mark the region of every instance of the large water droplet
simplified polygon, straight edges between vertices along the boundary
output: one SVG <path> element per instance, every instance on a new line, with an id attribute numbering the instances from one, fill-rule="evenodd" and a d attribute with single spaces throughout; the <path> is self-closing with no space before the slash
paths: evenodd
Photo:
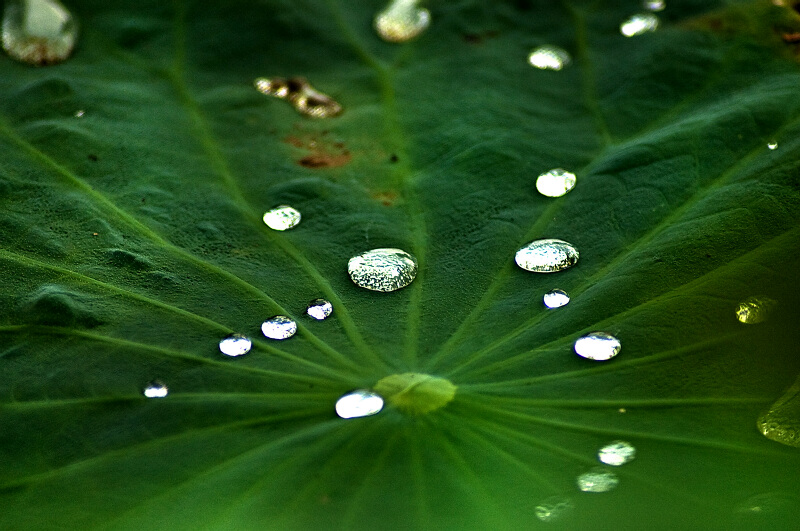
<path id="1" fill-rule="evenodd" d="M 304 77 L 288 78 L 257 78 L 254 83 L 257 90 L 266 95 L 286 100 L 301 114 L 314 118 L 327 118 L 339 115 L 342 111 L 342 106 L 331 97 L 313 88 Z"/>
<path id="2" fill-rule="evenodd" d="M 168 388 L 163 382 L 159 381 L 153 381 L 146 386 L 143 391 L 143 395 L 148 398 L 162 398 L 168 396 Z"/>
<path id="3" fill-rule="evenodd" d="M 2 26 L 2 37 L 3 47 L 13 59 L 35 65 L 44 65 L 58 63 L 68 58 L 74 48 L 77 37 L 77 26 L 70 12 L 58 0 L 8 0 L 5 5 Z"/>
<path id="4" fill-rule="evenodd" d="M 547 70 L 560 70 L 571 63 L 571 56 L 565 49 L 552 45 L 544 45 L 533 49 L 529 55 L 528 60 L 529 64 L 537 68 Z"/>
<path id="5" fill-rule="evenodd" d="M 792 386 L 769 409 L 758 418 L 757 425 L 760 432 L 766 437 L 772 440 L 789 446 L 800 447 L 800 378 L 798 378 Z"/>
<path id="6" fill-rule="evenodd" d="M 385 398 L 393 406 L 404 413 L 414 415 L 426 414 L 445 406 L 454 398 L 457 387 L 447 379 L 419 373 L 404 373 L 387 376 L 378 381 L 374 387 L 375 391 Z"/>
<path id="7" fill-rule="evenodd" d="M 634 446 L 625 441 L 614 441 L 601 448 L 598 452 L 598 458 L 602 463 L 613 466 L 620 466 L 634 459 L 636 454 L 636 450 Z"/>
<path id="8" fill-rule="evenodd" d="M 652 13 L 646 13 L 644 14 L 638 14 L 634 15 L 622 23 L 620 27 L 621 32 L 624 36 L 629 37 L 637 36 L 649 32 L 655 31 L 658 27 L 660 22 L 658 17 Z"/>
<path id="9" fill-rule="evenodd" d="M 554 289 L 547 293 L 543 297 L 543 302 L 546 307 L 550 309 L 558 308 L 564 306 L 570 302 L 570 298 L 568 294 L 564 291 L 559 289 Z"/>
<path id="10" fill-rule="evenodd" d="M 333 311 L 333 307 L 331 303 L 324 299 L 316 299 L 307 305 L 306 313 L 311 317 L 318 320 L 323 320 L 330 316 Z"/>
<path id="11" fill-rule="evenodd" d="M 404 42 L 414 38 L 426 30 L 430 23 L 430 11 L 418 6 L 418 0 L 392 0 L 387 7 L 376 15 L 374 22 L 375 30 L 382 39 L 389 42 Z"/>
<path id="12" fill-rule="evenodd" d="M 665 9 L 666 5 L 664 0 L 645 0 L 643 3 L 643 7 L 647 10 L 655 12 L 662 11 Z"/>
<path id="13" fill-rule="evenodd" d="M 392 248 L 380 248 L 365 252 L 350 259 L 348 263 L 348 272 L 353 282 L 360 287 L 374 291 L 389 292 L 405 287 L 413 281 L 417 272 L 417 263 L 413 256 L 403 250 Z"/>
<path id="14" fill-rule="evenodd" d="M 541 521 L 550 522 L 555 521 L 567 515 L 570 511 L 574 509 L 574 504 L 570 499 L 562 496 L 554 496 L 544 500 L 537 505 L 535 509 L 535 516 Z"/>
<path id="15" fill-rule="evenodd" d="M 251 340 L 247 337 L 241 334 L 234 333 L 226 337 L 219 342 L 219 350 L 225 355 L 233 357 L 240 356 L 246 354 L 251 350 L 252 344 Z"/>
<path id="16" fill-rule="evenodd" d="M 284 231 L 292 228 L 298 225 L 301 220 L 301 215 L 299 211 L 287 205 L 281 205 L 266 212 L 263 217 L 264 223 L 271 229 L 279 231 Z"/>
<path id="17" fill-rule="evenodd" d="M 735 312 L 737 318 L 741 323 L 750 324 L 756 324 L 764 322 L 777 304 L 774 300 L 764 297 L 751 297 L 738 304 Z"/>
<path id="18" fill-rule="evenodd" d="M 604 332 L 593 332 L 576 340 L 574 344 L 574 350 L 578 355 L 591 360 L 604 361 L 614 357 L 621 351 L 621 343 L 616 337 Z"/>
<path id="19" fill-rule="evenodd" d="M 366 390 L 357 390 L 344 395 L 338 399 L 335 408 L 338 416 L 345 419 L 363 417 L 373 415 L 381 411 L 384 403 L 383 398 L 379 395 L 373 392 Z"/>
<path id="20" fill-rule="evenodd" d="M 536 183 L 536 187 L 539 193 L 548 197 L 561 197 L 573 189 L 576 183 L 576 175 L 561 168 L 555 168 L 538 176 Z"/>
<path id="21" fill-rule="evenodd" d="M 607 492 L 614 489 L 620 481 L 614 472 L 598 467 L 578 476 L 576 481 L 579 489 L 584 492 L 597 493 Z"/>
<path id="22" fill-rule="evenodd" d="M 573 266 L 577 263 L 579 256 L 577 249 L 571 243 L 556 239 L 542 239 L 530 243 L 518 250 L 515 257 L 516 264 L 523 269 L 530 271 L 543 273 L 558 272 Z"/>
<path id="23" fill-rule="evenodd" d="M 290 338 L 296 333 L 297 329 L 296 322 L 287 316 L 277 315 L 263 322 L 261 327 L 263 335 L 271 339 L 282 340 Z"/>

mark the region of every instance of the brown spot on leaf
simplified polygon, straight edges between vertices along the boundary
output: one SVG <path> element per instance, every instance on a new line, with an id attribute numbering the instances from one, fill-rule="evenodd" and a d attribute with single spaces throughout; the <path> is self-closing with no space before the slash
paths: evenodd
<path id="1" fill-rule="evenodd" d="M 398 197 L 398 192 L 391 190 L 384 190 L 386 191 L 375 192 L 371 194 L 372 198 L 381 202 L 385 206 L 389 207 L 394 205 Z"/>
<path id="2" fill-rule="evenodd" d="M 339 141 L 332 141 L 326 138 L 327 132 L 320 133 L 299 131 L 284 138 L 284 142 L 296 148 L 304 150 L 308 153 L 297 161 L 303 167 L 315 169 L 336 168 L 348 164 L 352 159 L 352 155 L 343 142 Z"/>

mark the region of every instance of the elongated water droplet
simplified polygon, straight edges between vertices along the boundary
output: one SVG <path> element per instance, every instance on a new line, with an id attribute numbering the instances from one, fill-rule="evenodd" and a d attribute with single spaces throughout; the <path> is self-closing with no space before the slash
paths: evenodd
<path id="1" fill-rule="evenodd" d="M 658 17 L 652 13 L 646 13 L 644 14 L 638 14 L 634 15 L 622 23 L 620 27 L 621 32 L 624 36 L 629 37 L 637 36 L 649 32 L 655 31 L 658 27 L 660 22 Z"/>
<path id="2" fill-rule="evenodd" d="M 311 118 L 327 118 L 339 115 L 343 110 L 341 105 L 329 96 L 313 88 L 305 78 L 299 77 L 286 79 L 277 77 L 275 78 L 257 78 L 254 83 L 257 90 L 264 94 L 288 101 L 300 113 Z"/>
<path id="3" fill-rule="evenodd" d="M 621 351 L 621 343 L 616 337 L 604 332 L 593 332 L 576 340 L 574 344 L 574 350 L 580 356 L 592 360 L 602 361 L 610 359 L 616 356 Z"/>
<path id="4" fill-rule="evenodd" d="M 543 302 L 546 307 L 550 309 L 558 308 L 564 306 L 570 302 L 570 298 L 568 294 L 564 291 L 559 289 L 554 289 L 547 293 L 543 297 Z"/>
<path id="5" fill-rule="evenodd" d="M 271 339 L 282 340 L 290 338 L 296 333 L 297 329 L 296 322 L 287 316 L 277 315 L 263 322 L 261 327 L 263 335 Z"/>
<path id="6" fill-rule="evenodd" d="M 539 193 L 548 197 L 561 197 L 573 189 L 576 183 L 576 175 L 561 168 L 555 168 L 538 176 L 536 183 L 536 187 Z"/>
<path id="7" fill-rule="evenodd" d="M 374 387 L 375 391 L 385 398 L 387 402 L 405 414 L 416 415 L 426 414 L 441 408 L 453 400 L 457 387 L 447 379 L 419 373 L 405 373 L 390 375 L 379 380 Z"/>
<path id="8" fill-rule="evenodd" d="M 382 410 L 384 403 L 383 398 L 376 393 L 364 389 L 354 391 L 344 395 L 338 399 L 335 408 L 338 416 L 345 419 L 363 417 L 374 415 Z"/>
<path id="9" fill-rule="evenodd" d="M 798 378 L 792 386 L 764 413 L 757 420 L 758 429 L 764 436 L 772 440 L 789 446 L 800 447 L 800 378 Z"/>
<path id="10" fill-rule="evenodd" d="M 146 386 L 143 391 L 143 395 L 148 398 L 162 398 L 168 396 L 168 388 L 163 382 L 159 381 L 153 381 Z"/>
<path id="11" fill-rule="evenodd" d="M 764 322 L 778 303 L 774 300 L 764 297 L 751 297 L 739 303 L 736 309 L 736 317 L 741 323 L 750 324 L 756 324 Z"/>
<path id="12" fill-rule="evenodd" d="M 625 441 L 614 441 L 601 448 L 598 452 L 598 458 L 602 463 L 613 466 L 620 466 L 634 459 L 636 454 L 636 450 L 634 446 Z"/>
<path id="13" fill-rule="evenodd" d="M 417 271 L 417 263 L 413 256 L 402 250 L 394 248 L 380 248 L 365 252 L 350 259 L 348 263 L 348 272 L 353 282 L 360 287 L 374 291 L 391 292 L 409 285 L 415 278 Z"/>
<path id="14" fill-rule="evenodd" d="M 3 48 L 14 59 L 34 65 L 44 65 L 58 63 L 68 58 L 74 48 L 77 37 L 77 26 L 70 12 L 58 0 L 7 0 L 3 14 L 2 33 Z"/>
<path id="15" fill-rule="evenodd" d="M 570 499 L 562 496 L 554 496 L 544 500 L 537 505 L 535 509 L 535 515 L 540 521 L 549 522 L 558 520 L 566 516 L 570 511 L 574 509 L 574 504 Z"/>
<path id="16" fill-rule="evenodd" d="M 387 7 L 376 15 L 374 22 L 374 27 L 379 36 L 385 41 L 398 43 L 407 41 L 416 37 L 428 28 L 430 21 L 430 13 L 427 9 L 418 7 L 418 0 L 392 0 Z"/>
<path id="17" fill-rule="evenodd" d="M 774 150 L 778 148 L 778 143 L 773 141 L 768 143 L 767 146 L 769 150 Z"/>
<path id="18" fill-rule="evenodd" d="M 578 251 L 571 243 L 556 239 L 543 239 L 531 242 L 517 251 L 515 258 L 517 265 L 523 269 L 534 272 L 547 273 L 562 271 L 576 264 L 579 257 Z"/>
<path id="19" fill-rule="evenodd" d="M 663 11 L 666 6 L 664 0 L 647 0 L 643 2 L 643 7 L 647 10 L 655 12 Z"/>
<path id="20" fill-rule="evenodd" d="M 241 334 L 237 334 L 235 333 L 228 336 L 219 342 L 219 350 L 225 355 L 233 357 L 240 356 L 246 354 L 251 350 L 252 344 L 251 340 L 247 337 Z"/>
<path id="21" fill-rule="evenodd" d="M 571 56 L 565 49 L 552 45 L 544 45 L 533 49 L 529 55 L 528 60 L 529 64 L 539 69 L 548 70 L 554 70 L 558 71 L 567 66 L 571 63 Z"/>
<path id="22" fill-rule="evenodd" d="M 264 223 L 271 229 L 279 231 L 284 231 L 292 228 L 298 225 L 301 220 L 301 215 L 299 211 L 287 205 L 281 205 L 266 212 L 263 217 Z"/>
<path id="23" fill-rule="evenodd" d="M 331 303 L 324 299 L 316 299 L 307 305 L 306 313 L 311 317 L 318 320 L 323 320 L 330 316 L 333 311 L 333 307 Z"/>
<path id="24" fill-rule="evenodd" d="M 618 477 L 613 472 L 599 467 L 597 467 L 577 477 L 577 484 L 579 489 L 584 492 L 597 493 L 607 492 L 614 489 L 618 485 L 619 481 Z"/>

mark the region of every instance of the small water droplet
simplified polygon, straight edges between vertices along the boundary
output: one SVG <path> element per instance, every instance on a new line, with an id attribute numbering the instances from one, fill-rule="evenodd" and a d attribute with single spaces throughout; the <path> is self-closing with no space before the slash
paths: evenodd
<path id="1" fill-rule="evenodd" d="M 68 58 L 74 48 L 77 37 L 77 26 L 70 12 L 57 0 L 8 0 L 5 5 L 2 26 L 2 39 L 3 47 L 12 58 L 32 65 L 44 65 L 58 63 Z"/>
<path id="2" fill-rule="evenodd" d="M 168 388 L 163 382 L 159 381 L 153 381 L 146 386 L 143 391 L 143 395 L 148 398 L 162 398 L 168 396 Z"/>
<path id="3" fill-rule="evenodd" d="M 570 298 L 568 294 L 564 291 L 559 289 L 554 289 L 546 293 L 543 297 L 543 302 L 546 307 L 550 309 L 558 308 L 564 306 L 570 302 Z"/>
<path id="4" fill-rule="evenodd" d="M 571 63 L 571 56 L 565 49 L 552 45 L 544 45 L 533 49 L 529 55 L 528 60 L 529 64 L 539 69 L 550 70 L 560 70 Z"/>
<path id="5" fill-rule="evenodd" d="M 600 467 L 597 467 L 579 476 L 576 481 L 579 489 L 584 492 L 597 493 L 607 492 L 617 487 L 619 480 L 615 473 Z"/>
<path id="6" fill-rule="evenodd" d="M 737 318 L 741 323 L 750 324 L 757 324 L 766 321 L 772 311 L 777 304 L 777 302 L 771 299 L 763 297 L 751 297 L 738 304 L 735 312 Z"/>
<path id="7" fill-rule="evenodd" d="M 266 212 L 263 217 L 264 223 L 271 229 L 279 231 L 284 231 L 292 228 L 298 225 L 301 220 L 301 215 L 299 211 L 287 205 L 281 205 Z"/>
<path id="8" fill-rule="evenodd" d="M 251 350 L 252 344 L 251 340 L 247 337 L 241 334 L 234 333 L 226 337 L 219 342 L 219 350 L 225 355 L 233 357 L 240 356 L 246 354 Z"/>
<path id="9" fill-rule="evenodd" d="M 562 518 L 572 510 L 574 509 L 574 504 L 570 499 L 562 496 L 554 496 L 546 499 L 539 503 L 535 509 L 535 516 L 541 521 L 551 522 Z"/>
<path id="10" fill-rule="evenodd" d="M 555 168 L 538 176 L 536 183 L 537 190 L 543 195 L 549 197 L 561 197 L 573 189 L 576 183 L 576 175 L 561 168 Z"/>
<path id="11" fill-rule="evenodd" d="M 316 299 L 307 305 L 306 313 L 311 317 L 318 320 L 323 320 L 330 316 L 333 311 L 333 307 L 331 303 L 324 299 Z"/>
<path id="12" fill-rule="evenodd" d="M 296 333 L 297 329 L 296 322 L 287 316 L 277 315 L 263 322 L 261 327 L 263 335 L 271 339 L 282 340 L 290 338 Z"/>
<path id="13" fill-rule="evenodd" d="M 769 150 L 774 150 L 778 148 L 778 143 L 773 141 L 768 143 L 767 146 Z"/>
<path id="14" fill-rule="evenodd" d="M 598 452 L 598 458 L 602 463 L 613 466 L 620 466 L 634 459 L 636 454 L 636 450 L 634 446 L 625 441 L 614 441 L 601 448 Z"/>
<path id="15" fill-rule="evenodd" d="M 658 28 L 660 21 L 658 17 L 652 13 L 647 13 L 643 14 L 638 14 L 634 15 L 622 23 L 620 27 L 620 30 L 623 35 L 627 37 L 631 37 L 641 35 L 645 33 L 654 31 Z"/>
<path id="16" fill-rule="evenodd" d="M 377 14 L 374 21 L 374 27 L 379 36 L 385 41 L 398 43 L 407 41 L 416 37 L 426 30 L 430 23 L 430 13 L 427 9 L 418 7 L 418 0 L 392 0 L 388 6 Z"/>
<path id="17" fill-rule="evenodd" d="M 604 361 L 614 357 L 621 351 L 621 343 L 616 337 L 604 332 L 593 332 L 576 340 L 574 344 L 574 350 L 580 356 L 591 360 Z"/>
<path id="18" fill-rule="evenodd" d="M 643 4 L 644 9 L 655 12 L 663 11 L 665 9 L 666 5 L 664 0 L 645 0 Z"/>
<path id="19" fill-rule="evenodd" d="M 79 118 L 83 117 L 85 115 L 85 111 L 83 110 L 79 110 L 74 113 L 74 117 Z"/>
<path id="20" fill-rule="evenodd" d="M 517 251 L 515 258 L 517 265 L 523 269 L 534 272 L 546 273 L 562 271 L 576 264 L 579 257 L 578 251 L 572 244 L 558 239 L 543 239 L 531 242 Z"/>
<path id="21" fill-rule="evenodd" d="M 340 397 L 336 403 L 335 409 L 338 416 L 345 419 L 364 417 L 374 415 L 382 410 L 384 403 L 383 398 L 379 395 L 371 391 L 362 389 L 351 392 Z"/>
<path id="22" fill-rule="evenodd" d="M 266 95 L 286 100 L 300 113 L 312 118 L 327 118 L 339 115 L 343 110 L 341 105 L 329 96 L 313 88 L 304 77 L 288 78 L 257 78 L 254 83 L 257 90 Z"/>
<path id="23" fill-rule="evenodd" d="M 351 258 L 348 263 L 348 272 L 353 282 L 360 287 L 374 291 L 391 292 L 409 285 L 415 278 L 417 271 L 417 263 L 413 256 L 403 250 L 392 248 L 381 248 L 368 251 Z"/>

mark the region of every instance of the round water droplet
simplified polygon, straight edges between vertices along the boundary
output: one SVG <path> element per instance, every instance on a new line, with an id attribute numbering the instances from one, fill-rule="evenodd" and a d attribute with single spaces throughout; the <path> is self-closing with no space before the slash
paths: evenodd
<path id="1" fill-rule="evenodd" d="M 293 208 L 287 205 L 281 205 L 266 212 L 263 217 L 264 223 L 271 229 L 279 231 L 284 231 L 292 228 L 299 224 L 301 217 L 300 212 Z"/>
<path id="2" fill-rule="evenodd" d="M 374 387 L 375 392 L 379 393 L 390 404 L 405 414 L 416 415 L 426 414 L 443 407 L 453 400 L 457 387 L 446 379 L 420 373 L 405 373 L 390 375 L 379 380 Z"/>
<path id="3" fill-rule="evenodd" d="M 664 0 L 645 0 L 643 4 L 644 9 L 655 12 L 662 11 L 664 10 L 666 6 Z"/>
<path id="4" fill-rule="evenodd" d="M 571 63 L 571 55 L 565 50 L 557 46 L 549 45 L 545 45 L 533 49 L 529 55 L 528 60 L 529 64 L 539 69 L 550 70 L 560 70 Z"/>
<path id="5" fill-rule="evenodd" d="M 231 334 L 219 342 L 219 350 L 225 355 L 233 357 L 240 356 L 246 354 L 251 350 L 252 344 L 251 340 L 246 336 L 239 334 Z"/>
<path id="6" fill-rule="evenodd" d="M 418 0 L 392 0 L 387 7 L 376 15 L 374 22 L 374 27 L 379 36 L 384 40 L 390 42 L 405 42 L 421 34 L 430 25 L 430 11 L 418 6 Z"/>
<path id="7" fill-rule="evenodd" d="M 573 189 L 576 183 L 576 175 L 561 168 L 555 168 L 538 176 L 536 183 L 537 190 L 543 195 L 549 197 L 561 197 Z"/>
<path id="8" fill-rule="evenodd" d="M 610 359 L 616 356 L 621 351 L 621 343 L 616 337 L 604 332 L 593 332 L 576 340 L 574 344 L 574 350 L 580 356 L 592 360 L 602 361 Z"/>
<path id="9" fill-rule="evenodd" d="M 534 272 L 546 273 L 562 271 L 576 264 L 580 255 L 577 250 L 571 243 L 556 239 L 544 239 L 531 242 L 517 251 L 515 258 L 517 265 L 523 269 Z"/>
<path id="10" fill-rule="evenodd" d="M 769 142 L 767 145 L 768 149 L 770 150 L 774 150 L 778 148 L 778 143 L 776 142 Z"/>
<path id="11" fill-rule="evenodd" d="M 564 306 L 570 302 L 570 298 L 568 294 L 564 291 L 559 289 L 554 289 L 547 293 L 543 297 L 543 302 L 546 307 L 550 309 L 558 308 Z"/>
<path id="12" fill-rule="evenodd" d="M 417 263 L 413 256 L 403 250 L 392 248 L 381 248 L 365 252 L 350 259 L 348 263 L 348 272 L 353 282 L 360 287 L 374 291 L 391 292 L 409 285 L 415 278 L 417 271 Z"/>
<path id="13" fill-rule="evenodd" d="M 617 487 L 619 480 L 615 473 L 599 467 L 597 467 L 579 476 L 576 481 L 579 489 L 584 492 L 597 493 L 607 492 Z"/>
<path id="14" fill-rule="evenodd" d="M 306 313 L 311 317 L 318 320 L 323 320 L 330 316 L 333 311 L 333 306 L 329 301 L 322 299 L 316 299 L 307 305 Z"/>
<path id="15" fill-rule="evenodd" d="M 380 412 L 383 407 L 384 402 L 381 396 L 368 390 L 357 390 L 344 395 L 338 399 L 335 408 L 338 416 L 345 419 L 370 416 Z"/>
<path id="16" fill-rule="evenodd" d="M 57 0 L 8 0 L 5 4 L 2 26 L 2 39 L 3 47 L 12 58 L 29 64 L 42 65 L 58 63 L 68 58 L 72 52 L 77 38 L 77 26 L 70 12 Z"/>
<path id="17" fill-rule="evenodd" d="M 287 316 L 277 315 L 263 322 L 261 328 L 264 336 L 271 339 L 282 340 L 290 338 L 296 333 L 297 329 L 296 322 Z"/>
<path id="18" fill-rule="evenodd" d="M 613 466 L 620 466 L 634 459 L 636 454 L 636 448 L 626 441 L 614 441 L 601 448 L 598 452 L 598 458 L 602 463 Z"/>
<path id="19" fill-rule="evenodd" d="M 658 17 L 652 13 L 648 13 L 644 14 L 638 14 L 634 15 L 622 23 L 620 27 L 620 30 L 623 35 L 627 37 L 631 37 L 641 35 L 645 33 L 655 31 L 658 27 L 660 22 Z"/>
<path id="20" fill-rule="evenodd" d="M 772 311 L 777 304 L 774 300 L 764 297 L 751 297 L 738 304 L 735 312 L 737 318 L 741 323 L 748 324 L 757 324 L 766 321 Z"/>
<path id="21" fill-rule="evenodd" d="M 162 398 L 168 396 L 168 388 L 163 382 L 159 381 L 153 381 L 146 386 L 143 391 L 143 395 L 148 398 Z"/>
<path id="22" fill-rule="evenodd" d="M 565 517 L 568 513 L 574 509 L 574 504 L 570 499 L 562 496 L 554 496 L 544 500 L 537 505 L 535 509 L 535 515 L 540 521 L 551 522 Z"/>

